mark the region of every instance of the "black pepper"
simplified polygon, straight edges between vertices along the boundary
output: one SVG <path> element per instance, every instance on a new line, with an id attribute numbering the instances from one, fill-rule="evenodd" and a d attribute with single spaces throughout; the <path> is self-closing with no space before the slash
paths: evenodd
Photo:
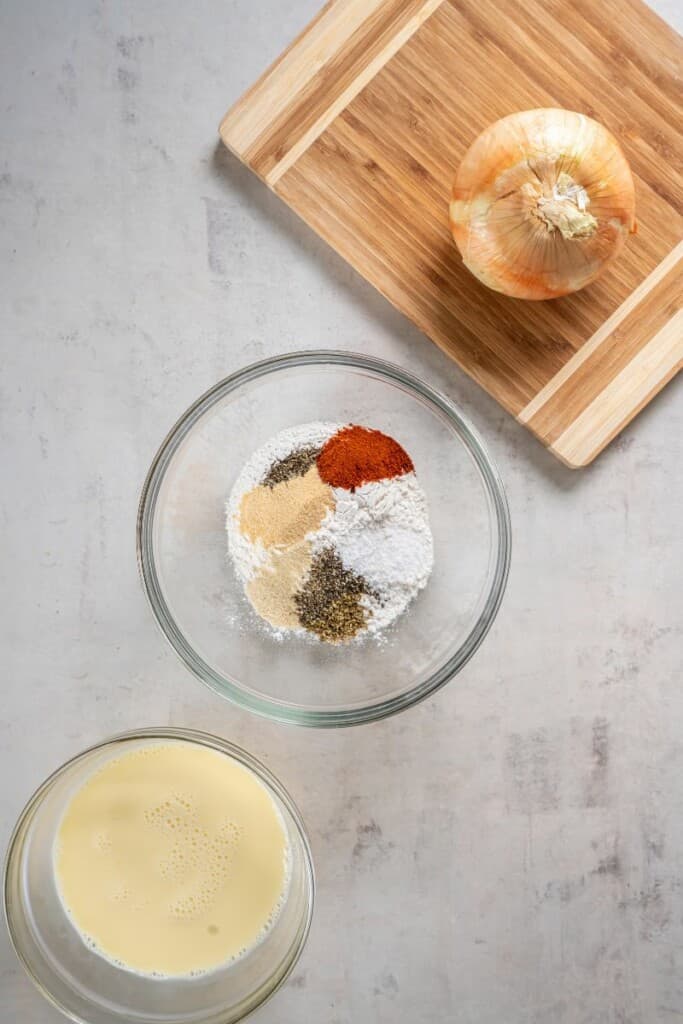
<path id="1" fill-rule="evenodd" d="M 328 547 L 316 554 L 312 562 L 311 568 L 302 588 L 293 598 L 302 626 L 314 633 L 322 640 L 333 643 L 339 643 L 354 636 L 365 626 L 367 613 L 361 602 L 362 597 L 373 593 L 363 577 L 345 568 L 334 548 Z"/>

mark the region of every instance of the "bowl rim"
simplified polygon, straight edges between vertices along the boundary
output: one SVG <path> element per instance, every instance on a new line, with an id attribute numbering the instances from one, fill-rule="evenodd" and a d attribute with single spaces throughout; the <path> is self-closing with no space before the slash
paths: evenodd
<path id="1" fill-rule="evenodd" d="M 25 952 L 14 926 L 14 912 L 10 906 L 11 871 L 15 860 L 23 852 L 16 846 L 24 836 L 24 831 L 49 789 L 69 768 L 92 752 L 136 740 L 183 740 L 219 751 L 236 760 L 254 773 L 263 784 L 274 792 L 290 814 L 302 845 L 306 886 L 306 912 L 293 942 L 281 963 L 258 989 L 242 1000 L 231 1015 L 221 1010 L 209 1017 L 197 1018 L 196 1024 L 237 1024 L 267 1002 L 285 982 L 295 968 L 307 941 L 312 923 L 316 889 L 314 864 L 310 842 L 302 816 L 295 802 L 281 781 L 259 760 L 243 748 L 220 736 L 203 731 L 180 727 L 161 726 L 140 728 L 115 734 L 85 748 L 69 758 L 47 776 L 31 795 L 21 811 L 11 834 L 4 860 L 2 879 L 2 900 L 4 917 L 12 948 L 33 985 L 50 1004 L 75 1024 L 91 1024 L 88 1020 L 64 1005 L 46 986 L 34 969 L 31 959 Z M 139 1022 L 157 1020 L 149 1017 L 138 1017 Z"/>
<path id="2" fill-rule="evenodd" d="M 413 374 L 394 363 L 350 351 L 316 349 L 285 353 L 253 363 L 221 380 L 202 394 L 179 418 L 165 437 L 153 459 L 141 491 L 136 526 L 136 548 L 140 579 L 155 619 L 164 637 L 191 673 L 216 693 L 245 709 L 269 719 L 287 724 L 332 728 L 361 724 L 379 720 L 406 709 L 434 694 L 461 670 L 479 648 L 495 619 L 503 597 L 509 573 L 511 550 L 511 524 L 508 504 L 501 477 L 478 431 L 447 397 Z M 194 425 L 219 401 L 245 384 L 281 370 L 317 365 L 363 369 L 410 392 L 446 417 L 468 451 L 478 469 L 495 522 L 493 564 L 489 589 L 478 616 L 464 641 L 445 663 L 419 684 L 392 697 L 346 708 L 321 709 L 298 706 L 255 693 L 243 687 L 237 679 L 219 673 L 200 656 L 186 639 L 166 604 L 156 569 L 153 545 L 153 525 L 157 499 L 166 471 L 179 447 Z"/>

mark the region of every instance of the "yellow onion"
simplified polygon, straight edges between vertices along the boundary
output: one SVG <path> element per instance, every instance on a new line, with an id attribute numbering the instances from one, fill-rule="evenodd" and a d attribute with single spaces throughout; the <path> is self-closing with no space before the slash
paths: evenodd
<path id="1" fill-rule="evenodd" d="M 507 295 L 527 299 L 550 299 L 573 292 L 592 282 L 621 249 L 628 234 L 636 230 L 634 186 L 630 168 L 617 141 L 607 129 L 593 119 L 576 112 L 551 108 L 517 112 L 494 123 L 477 138 L 465 155 L 454 182 L 450 212 L 451 230 L 466 267 L 484 284 Z"/>

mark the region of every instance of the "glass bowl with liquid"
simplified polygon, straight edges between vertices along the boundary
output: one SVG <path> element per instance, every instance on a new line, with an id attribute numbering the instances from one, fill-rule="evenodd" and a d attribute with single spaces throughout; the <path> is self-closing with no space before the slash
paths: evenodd
<path id="1" fill-rule="evenodd" d="M 446 397 L 400 367 L 372 358 L 347 352 L 313 351 L 282 355 L 247 367 L 203 394 L 180 418 L 158 450 L 142 490 L 137 523 L 138 564 L 144 589 L 162 633 L 191 672 L 218 694 L 270 719 L 307 726 L 339 727 L 377 720 L 407 708 L 434 693 L 462 669 L 485 639 L 499 609 L 508 576 L 511 536 L 508 508 L 500 477 L 478 433 Z M 426 586 L 383 636 L 381 642 L 330 643 L 274 639 L 251 609 L 227 554 L 226 503 L 240 472 L 253 453 L 282 430 L 322 420 L 374 428 L 397 440 L 410 457 L 427 500 L 434 545 L 434 567 Z"/>
<path id="2" fill-rule="evenodd" d="M 11 940 L 22 964 L 42 994 L 69 1018 L 84 1024 L 171 1024 L 234 1024 L 268 999 L 288 976 L 301 954 L 311 923 L 314 894 L 314 872 L 309 844 L 300 814 L 282 784 L 252 756 L 221 738 L 188 730 L 161 728 L 126 733 L 87 749 L 63 765 L 43 783 L 26 805 L 12 835 L 5 864 L 4 905 Z M 204 848 L 213 850 L 227 878 L 255 858 L 226 853 L 242 840 L 231 838 L 227 846 L 216 846 L 214 839 L 227 827 L 239 831 L 241 807 L 250 830 L 257 832 L 260 823 L 252 817 L 255 802 L 266 815 L 265 828 L 277 821 L 278 855 L 284 854 L 283 882 L 275 910 L 253 940 L 224 962 L 201 961 L 212 941 L 230 942 L 231 916 L 212 911 L 206 937 L 202 936 L 203 920 L 192 895 Z M 166 927 L 176 944 L 168 947 L 163 929 L 156 941 L 130 943 L 120 929 L 120 904 L 106 902 L 123 898 L 114 892 L 92 902 L 88 897 L 90 867 L 101 858 L 114 858 L 112 871 L 102 877 L 126 876 L 114 860 L 125 849 L 126 831 L 147 800 L 151 806 L 143 814 L 151 823 L 141 841 L 143 848 L 156 851 L 166 841 L 173 875 L 177 907 L 184 907 L 184 917 L 170 916 Z M 212 771 L 229 770 L 229 779 L 239 779 L 233 802 L 238 814 L 214 831 L 207 795 L 195 787 L 202 814 L 192 821 L 199 836 L 199 867 L 183 862 L 183 844 L 178 845 L 178 829 L 187 825 L 193 800 L 193 782 L 175 789 L 176 804 L 158 800 L 153 778 L 133 766 L 151 753 L 152 760 L 182 755 L 177 769 L 184 772 L 191 754 L 195 772 L 202 770 L 201 757 L 213 758 Z M 86 820 L 89 805 L 101 808 L 113 783 L 118 789 L 108 808 L 113 816 L 109 838 L 100 820 L 92 836 Z M 143 932 L 154 909 L 156 875 L 144 896 L 152 909 L 135 908 Z M 126 805 L 126 783 L 136 782 L 136 813 Z M 73 849 L 82 854 L 84 842 L 93 845 L 82 865 L 68 858 Z M 105 914 L 87 934 L 82 925 L 95 909 Z M 66 902 L 79 886 L 78 871 L 82 871 L 84 887 L 69 907 Z M 259 867 L 268 870 L 267 850 Z M 171 855 L 181 849 L 174 868 Z M 242 922 L 250 907 L 241 907 Z"/>

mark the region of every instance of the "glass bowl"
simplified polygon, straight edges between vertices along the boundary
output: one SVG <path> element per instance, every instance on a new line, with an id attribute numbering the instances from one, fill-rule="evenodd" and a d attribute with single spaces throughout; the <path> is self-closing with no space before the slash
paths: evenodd
<path id="1" fill-rule="evenodd" d="M 231 1024 L 242 1019 L 273 994 L 291 972 L 304 946 L 311 922 L 314 894 L 314 877 L 310 849 L 301 816 L 286 791 L 273 775 L 248 753 L 220 738 L 190 730 L 162 728 L 125 733 L 83 751 L 52 774 L 34 794 L 22 812 L 11 839 L 5 864 L 4 893 L 5 914 L 12 943 L 28 974 L 45 997 L 72 1020 L 86 1024 L 181 1024 Z M 132 973 L 101 957 L 84 943 L 63 908 L 55 883 L 52 855 L 54 840 L 64 809 L 72 795 L 100 765 L 123 752 L 151 741 L 180 739 L 214 749 L 234 759 L 258 776 L 278 808 L 286 827 L 291 853 L 291 874 L 287 898 L 275 922 L 261 943 L 234 963 L 200 976 L 162 979 Z"/>
<path id="2" fill-rule="evenodd" d="M 499 607 L 508 574 L 510 550 L 510 518 L 500 478 L 476 431 L 446 398 L 401 368 L 373 358 L 343 352 L 317 351 L 285 355 L 254 364 L 222 381 L 197 400 L 172 429 L 154 459 L 142 491 L 137 524 L 138 561 L 143 585 L 161 630 L 188 668 L 217 693 L 252 711 L 280 721 L 313 726 L 343 726 L 379 719 L 409 706 L 435 692 L 464 666 L 486 636 Z M 298 639 L 277 642 L 252 611 L 228 558 L 224 504 L 243 465 L 258 447 L 284 428 L 315 420 L 358 423 L 391 434 L 409 453 L 428 499 L 435 550 L 434 570 L 428 584 L 380 643 L 370 640 L 336 645 Z"/>

